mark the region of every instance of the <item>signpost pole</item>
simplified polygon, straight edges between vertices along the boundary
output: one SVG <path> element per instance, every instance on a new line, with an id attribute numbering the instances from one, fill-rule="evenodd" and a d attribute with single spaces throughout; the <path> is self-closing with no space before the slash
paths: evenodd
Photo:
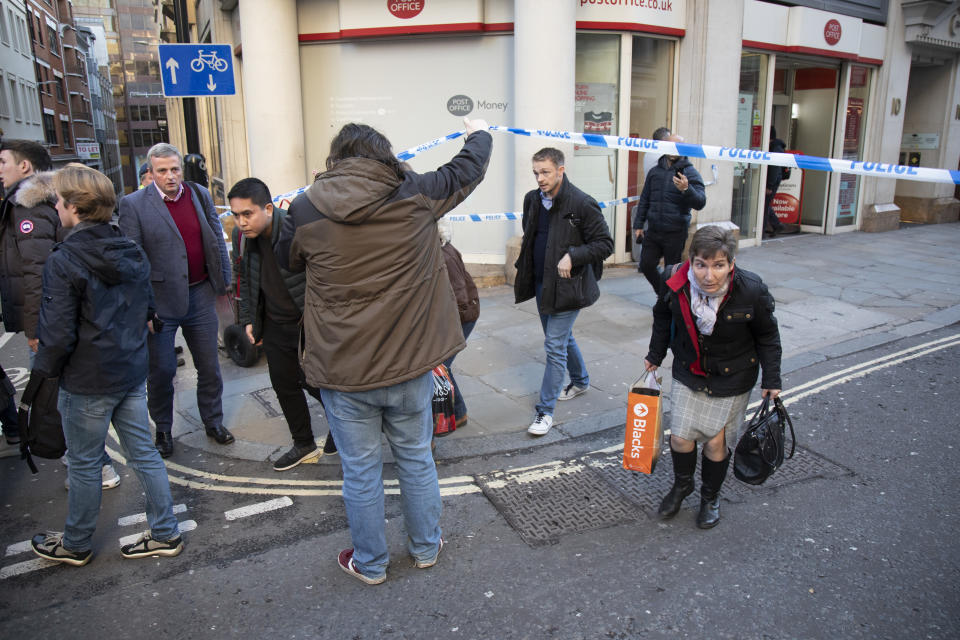
<path id="1" fill-rule="evenodd" d="M 182 102 L 183 118 L 187 148 L 184 155 L 201 152 L 200 148 L 197 115 L 195 99 L 191 97 L 183 97 Z M 174 17 L 177 42 L 182 43 L 190 43 L 190 38 L 186 0 L 174 0 Z"/>

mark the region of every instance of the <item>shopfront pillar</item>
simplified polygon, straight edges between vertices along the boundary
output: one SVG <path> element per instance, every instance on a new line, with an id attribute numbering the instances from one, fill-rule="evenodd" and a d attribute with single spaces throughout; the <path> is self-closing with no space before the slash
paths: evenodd
<path id="1" fill-rule="evenodd" d="M 678 81 L 677 120 L 673 130 L 688 142 L 701 144 L 726 145 L 737 138 L 737 101 L 740 78 L 740 46 L 731 46 L 731 38 L 743 32 L 743 0 L 731 0 L 721 3 L 704 0 L 693 0 L 687 4 L 687 24 L 685 36 L 680 43 L 677 77 Z M 733 183 L 732 164 L 719 162 L 719 181 L 708 190 L 707 205 L 695 218 L 698 223 L 729 220 Z M 707 181 L 711 180 L 710 161 L 693 159 L 694 164 Z M 697 228 L 692 224 L 691 232 Z"/>
<path id="2" fill-rule="evenodd" d="M 550 0 L 514 0 L 514 81 L 515 127 L 572 131 L 574 124 L 575 94 L 576 3 Z M 550 144 L 548 140 L 513 136 L 515 148 L 515 201 L 519 204 L 524 193 L 536 185 L 531 172 L 531 156 L 539 149 Z M 556 144 L 567 155 L 572 155 L 573 149 L 570 144 Z"/>
<path id="3" fill-rule="evenodd" d="M 572 131 L 574 126 L 575 95 L 576 3 L 550 0 L 514 0 L 514 127 Z M 514 149 L 514 202 L 519 206 L 525 193 L 536 186 L 531 167 L 531 157 L 538 149 L 551 145 L 549 140 L 511 136 Z M 508 283 L 512 283 L 515 273 L 513 265 L 519 253 L 520 235 L 510 240 L 506 249 L 505 274 Z M 558 142 L 555 146 L 569 156 L 573 154 L 572 145 Z M 507 139 L 502 136 L 494 142 Z"/>
<path id="4" fill-rule="evenodd" d="M 305 164 L 303 115 L 296 0 L 241 0 L 239 5 L 241 35 L 245 117 L 246 121 L 251 174 L 267 183 L 273 194 L 279 194 L 307 184 Z"/>

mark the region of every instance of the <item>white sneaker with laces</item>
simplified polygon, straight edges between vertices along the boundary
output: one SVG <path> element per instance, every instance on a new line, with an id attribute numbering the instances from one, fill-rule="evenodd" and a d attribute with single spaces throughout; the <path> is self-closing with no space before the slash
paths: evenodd
<path id="1" fill-rule="evenodd" d="M 538 413 L 536 417 L 527 430 L 527 433 L 531 435 L 540 436 L 547 434 L 551 428 L 553 423 L 553 417 L 550 415 Z"/>
<path id="2" fill-rule="evenodd" d="M 588 390 L 588 386 L 581 386 L 571 383 L 563 389 L 558 398 L 561 401 L 567 401 L 587 392 Z"/>

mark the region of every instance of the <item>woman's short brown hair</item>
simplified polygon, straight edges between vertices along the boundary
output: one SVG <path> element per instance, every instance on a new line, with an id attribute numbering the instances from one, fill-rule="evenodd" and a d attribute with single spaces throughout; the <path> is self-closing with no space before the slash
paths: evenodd
<path id="1" fill-rule="evenodd" d="M 697 230 L 693 235 L 689 249 L 690 258 L 697 257 L 709 259 L 722 252 L 729 262 L 733 262 L 737 247 L 737 240 L 733 231 L 716 225 L 707 225 Z"/>
<path id="2" fill-rule="evenodd" d="M 89 167 L 79 163 L 70 163 L 55 173 L 53 177 L 53 187 L 65 203 L 76 207 L 77 216 L 83 221 L 98 222 L 107 222 L 111 220 L 116 203 L 116 197 L 112 182 L 103 174 Z"/>

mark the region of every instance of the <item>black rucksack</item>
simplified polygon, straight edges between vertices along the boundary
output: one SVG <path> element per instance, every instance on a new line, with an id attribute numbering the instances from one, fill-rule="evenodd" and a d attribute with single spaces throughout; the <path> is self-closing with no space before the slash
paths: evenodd
<path id="1" fill-rule="evenodd" d="M 63 456 L 67 449 L 62 427 L 61 417 L 57 408 L 59 389 L 59 378 L 49 378 L 33 373 L 21 398 L 18 415 L 21 440 L 20 444 L 21 458 L 26 460 L 32 473 L 37 473 L 38 469 L 33 461 L 32 456 L 48 459 L 57 459 Z"/>

